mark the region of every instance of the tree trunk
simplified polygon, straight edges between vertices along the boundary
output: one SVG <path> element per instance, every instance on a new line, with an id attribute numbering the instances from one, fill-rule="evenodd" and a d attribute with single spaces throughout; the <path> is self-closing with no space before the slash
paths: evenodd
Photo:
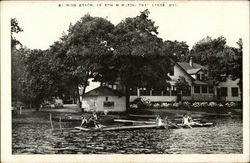
<path id="1" fill-rule="evenodd" d="M 77 98 L 76 96 L 78 107 L 81 108 L 81 105 L 80 96 L 78 84 L 76 84 L 76 88 Z"/>
<path id="2" fill-rule="evenodd" d="M 42 103 L 41 100 L 42 102 L 41 97 L 37 96 L 39 97 L 36 97 L 34 103 L 36 111 L 39 111 L 40 105 Z"/>
<path id="3" fill-rule="evenodd" d="M 126 110 L 128 110 L 130 105 L 129 106 L 130 102 L 130 97 L 129 88 L 126 87 L 125 90 L 126 106 Z"/>
<path id="4" fill-rule="evenodd" d="M 36 101 L 35 103 L 35 107 L 36 111 L 39 111 L 40 106 L 40 102 Z"/>

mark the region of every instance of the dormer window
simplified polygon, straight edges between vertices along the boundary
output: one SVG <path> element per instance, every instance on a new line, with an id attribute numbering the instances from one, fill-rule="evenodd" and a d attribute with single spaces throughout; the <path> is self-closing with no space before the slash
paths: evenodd
<path id="1" fill-rule="evenodd" d="M 204 74 L 201 74 L 200 79 L 200 80 L 204 80 Z"/>
<path id="2" fill-rule="evenodd" d="M 197 80 L 202 80 L 200 79 L 201 75 L 199 74 L 197 74 Z"/>

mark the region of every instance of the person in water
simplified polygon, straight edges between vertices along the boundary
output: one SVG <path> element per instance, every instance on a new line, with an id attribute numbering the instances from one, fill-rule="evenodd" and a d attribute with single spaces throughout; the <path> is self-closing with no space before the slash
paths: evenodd
<path id="1" fill-rule="evenodd" d="M 90 125 L 91 127 L 100 128 L 101 128 L 102 125 L 99 123 L 97 114 L 94 112 L 93 113 L 90 119 L 89 118 Z"/>
<path id="2" fill-rule="evenodd" d="M 160 116 L 158 115 L 156 119 L 156 124 L 159 126 L 165 125 L 164 124 Z"/>
<path id="3" fill-rule="evenodd" d="M 189 122 L 190 118 L 188 115 L 189 114 L 184 114 L 182 119 L 182 123 L 186 126 L 190 128 L 192 128 Z"/>
<path id="4" fill-rule="evenodd" d="M 192 128 L 191 125 L 197 125 L 202 126 L 202 124 L 194 121 L 193 120 L 190 114 L 184 114 L 183 119 L 183 124 L 190 128 Z"/>
<path id="5" fill-rule="evenodd" d="M 82 121 L 80 127 L 85 126 L 87 125 L 88 121 L 86 117 L 84 116 L 82 116 Z"/>

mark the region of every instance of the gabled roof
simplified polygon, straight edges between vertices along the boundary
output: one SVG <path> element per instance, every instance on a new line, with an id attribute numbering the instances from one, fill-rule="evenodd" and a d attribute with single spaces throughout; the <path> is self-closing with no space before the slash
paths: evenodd
<path id="1" fill-rule="evenodd" d="M 89 96 L 121 96 L 124 94 L 120 92 L 106 86 L 101 86 L 99 87 L 94 89 L 88 92 L 87 92 L 83 95 L 84 97 Z"/>
<path id="2" fill-rule="evenodd" d="M 201 70 L 201 68 L 196 68 L 198 69 L 189 69 L 188 68 L 187 73 L 191 74 L 195 74 Z"/>
<path id="3" fill-rule="evenodd" d="M 197 85 L 208 85 L 208 83 L 197 80 L 196 79 L 193 83 Z"/>
<path id="4" fill-rule="evenodd" d="M 206 67 L 196 63 L 193 63 L 193 67 L 191 66 L 190 65 L 188 62 L 177 62 L 183 69 L 187 71 L 188 70 L 193 69 L 197 69 L 199 68 L 204 69 L 208 69 Z"/>
<path id="5" fill-rule="evenodd" d="M 186 70 L 182 68 L 182 66 L 179 65 L 177 61 L 176 64 L 180 69 L 183 69 L 182 70 L 187 76 L 187 78 L 188 76 L 190 80 L 193 81 L 195 80 Z"/>

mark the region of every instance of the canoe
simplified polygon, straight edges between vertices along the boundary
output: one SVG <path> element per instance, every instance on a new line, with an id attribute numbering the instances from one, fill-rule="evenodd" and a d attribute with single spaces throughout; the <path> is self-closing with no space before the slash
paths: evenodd
<path id="1" fill-rule="evenodd" d="M 140 124 L 154 124 L 157 122 L 153 121 L 137 121 L 133 120 L 119 119 L 115 119 L 112 121 L 116 122 L 127 123 Z"/>
<path id="2" fill-rule="evenodd" d="M 156 118 L 158 116 L 156 115 L 141 115 L 129 114 L 130 117 L 143 118 Z"/>
<path id="3" fill-rule="evenodd" d="M 110 131 L 125 130 L 141 129 L 164 129 L 167 127 L 164 125 L 157 125 L 153 124 L 155 125 L 145 125 L 129 126 L 109 126 L 111 127 L 106 126 L 101 128 L 96 128 L 92 127 L 88 128 L 84 127 L 76 127 L 74 128 L 82 131 Z"/>
<path id="4" fill-rule="evenodd" d="M 200 125 L 196 124 L 190 125 L 192 127 L 209 127 L 214 126 L 214 123 L 210 122 L 206 122 L 208 123 L 201 123 Z M 190 128 L 186 125 L 182 124 L 177 124 L 177 126 L 184 128 Z"/>

